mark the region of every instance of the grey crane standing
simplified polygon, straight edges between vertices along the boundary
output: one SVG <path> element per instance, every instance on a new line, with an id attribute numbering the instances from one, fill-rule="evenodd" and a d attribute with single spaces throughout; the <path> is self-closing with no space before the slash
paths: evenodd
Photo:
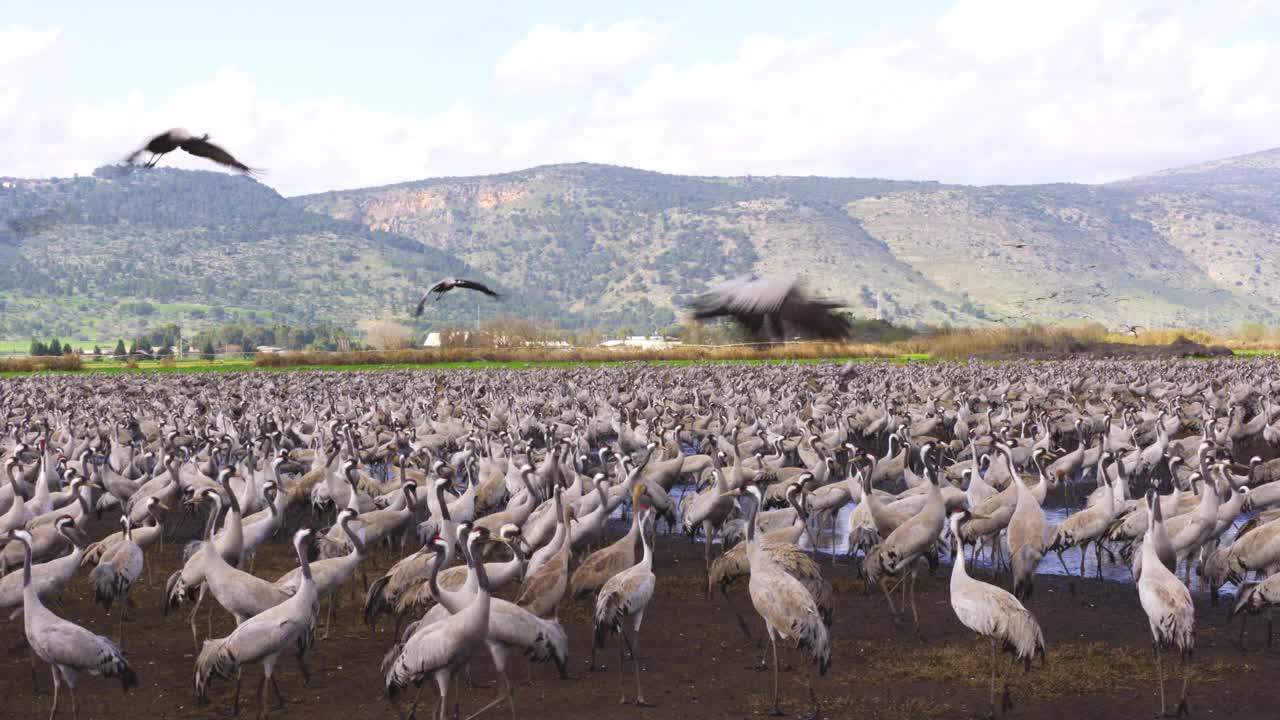
<path id="1" fill-rule="evenodd" d="M 119 677 L 125 692 L 138 683 L 137 676 L 125 657 L 122 650 L 107 638 L 93 633 L 80 626 L 57 616 L 45 607 L 32 580 L 31 565 L 31 534 L 24 530 L 17 530 L 9 535 L 9 540 L 21 543 L 24 551 L 23 580 L 23 602 L 24 630 L 27 641 L 35 655 L 50 665 L 54 684 L 54 694 L 50 720 L 57 716 L 59 689 L 65 683 L 71 696 L 73 717 L 78 720 L 78 708 L 75 690 L 78 675 L 82 672 L 109 677 Z"/>
<path id="2" fill-rule="evenodd" d="M 754 484 L 746 488 L 754 499 L 747 521 L 747 555 L 750 568 L 749 593 L 754 608 L 765 622 L 773 657 L 773 715 L 782 715 L 779 707 L 777 637 L 789 640 L 797 647 L 808 652 L 818 667 L 819 673 L 825 675 L 830 663 L 830 640 L 828 631 L 813 597 L 801 582 L 781 568 L 771 554 L 764 551 L 756 537 L 756 516 L 763 501 L 761 492 Z"/>
<path id="3" fill-rule="evenodd" d="M 311 575 L 307 544 L 314 533 L 309 529 L 301 529 L 294 534 L 293 544 L 300 563 L 302 579 L 296 593 L 285 601 L 243 622 L 228 637 L 204 641 L 196 662 L 195 685 L 200 702 L 207 702 L 209 686 L 213 678 L 227 678 L 242 666 L 260 661 L 264 673 L 258 688 L 259 717 L 266 717 L 265 691 L 268 680 L 278 702 L 282 707 L 285 701 L 273 671 L 281 654 L 288 650 L 295 650 L 301 660 L 313 644 L 313 608 L 317 601 L 316 588 Z M 232 714 L 238 713 L 241 675 L 237 674 Z M 309 681 L 309 674 L 304 661 L 301 665 L 305 683 Z"/>
<path id="4" fill-rule="evenodd" d="M 405 642 L 403 648 L 386 669 L 385 678 L 388 699 L 394 702 L 401 691 L 412 684 L 419 687 L 408 715 L 413 716 L 425 680 L 430 677 L 435 681 L 439 695 L 437 720 L 445 720 L 449 689 L 453 675 L 477 652 L 487 638 L 490 612 L 489 582 L 478 552 L 474 551 L 477 544 L 489 536 L 486 528 L 475 528 L 468 538 L 467 562 L 476 574 L 478 590 L 473 601 L 463 610 L 441 621 L 421 628 Z M 439 546 L 433 546 L 433 550 L 439 552 Z"/>
<path id="5" fill-rule="evenodd" d="M 652 551 L 647 534 L 641 532 L 640 537 L 643 547 L 642 558 L 638 563 L 607 580 L 597 596 L 594 614 L 594 634 L 596 647 L 600 648 L 609 634 L 616 632 L 620 634 L 623 642 L 619 644 L 619 681 L 621 685 L 623 660 L 622 645 L 626 645 L 631 654 L 635 671 L 636 691 L 635 705 L 639 707 L 649 707 L 643 696 L 640 679 L 639 634 L 645 611 L 654 591 L 656 577 L 652 571 Z M 652 514 L 650 508 L 637 508 L 637 512 L 641 513 L 640 526 L 644 526 Z M 634 642 L 628 637 L 626 624 L 630 624 Z M 627 703 L 624 691 L 620 700 L 621 705 Z"/>
<path id="6" fill-rule="evenodd" d="M 114 601 L 121 600 L 124 607 L 120 608 L 119 617 L 119 644 L 124 647 L 124 625 L 128 606 L 132 604 L 129 594 L 134 584 L 141 574 L 144 567 L 144 553 L 132 536 L 132 525 L 127 515 L 122 515 L 123 538 L 109 547 L 103 554 L 98 563 L 90 573 L 89 578 L 95 589 L 95 600 L 109 611 Z"/>
<path id="7" fill-rule="evenodd" d="M 1181 696 L 1177 710 L 1177 716 L 1188 714 L 1186 694 L 1187 683 L 1186 664 L 1194 648 L 1194 608 L 1189 591 L 1161 561 L 1151 538 L 1156 512 L 1151 509 L 1159 500 L 1153 490 L 1147 493 L 1149 520 L 1147 539 L 1142 542 L 1143 568 L 1137 584 L 1140 602 L 1147 616 L 1152 635 L 1158 674 L 1161 716 L 1167 716 L 1166 709 L 1161 649 L 1177 648 L 1184 671 Z M 1214 492 L 1208 487 L 1203 492 Z"/>
<path id="8" fill-rule="evenodd" d="M 950 603 L 957 617 L 966 627 L 992 641 L 990 703 L 992 714 L 996 713 L 995 705 L 998 653 L 1001 647 L 1010 651 L 1010 670 L 1014 660 L 1022 660 L 1028 668 L 1034 655 L 1039 655 L 1043 664 L 1046 657 L 1043 634 L 1033 615 L 1014 596 L 1002 588 L 971 578 L 966 571 L 963 548 L 960 539 L 960 524 L 970 512 L 958 510 L 950 519 L 951 533 L 956 551 L 950 581 Z M 1009 697 L 1007 671 L 1002 699 L 1001 712 L 1013 706 Z"/>

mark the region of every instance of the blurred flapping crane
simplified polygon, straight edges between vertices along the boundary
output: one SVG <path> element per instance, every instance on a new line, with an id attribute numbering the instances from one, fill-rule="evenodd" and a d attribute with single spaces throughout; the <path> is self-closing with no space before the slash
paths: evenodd
<path id="1" fill-rule="evenodd" d="M 247 175 L 254 175 L 261 172 L 242 163 L 224 149 L 210 142 L 208 133 L 198 137 L 181 128 L 173 128 L 150 139 L 146 145 L 130 154 L 126 160 L 128 165 L 137 165 L 137 159 L 144 152 L 149 152 L 153 155 L 141 166 L 147 168 L 154 167 L 162 156 L 179 148 L 190 154 L 204 158 Z"/>
<path id="2" fill-rule="evenodd" d="M 835 311 L 843 303 L 809 295 L 800 279 L 788 276 L 743 276 L 715 286 L 694 300 L 692 304 L 695 319 L 701 321 L 727 316 L 735 320 L 754 341 L 774 341 L 794 338 L 838 340 L 848 338 L 852 330 L 849 320 Z"/>

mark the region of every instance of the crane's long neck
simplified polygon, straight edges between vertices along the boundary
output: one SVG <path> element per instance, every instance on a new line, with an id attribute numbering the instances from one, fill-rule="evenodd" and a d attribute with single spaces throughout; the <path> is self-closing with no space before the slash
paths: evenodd
<path id="1" fill-rule="evenodd" d="M 21 540 L 23 547 L 23 555 L 24 559 L 23 572 L 24 599 L 28 593 L 38 602 L 38 598 L 32 585 L 32 551 L 30 543 Z"/>
<path id="2" fill-rule="evenodd" d="M 960 539 L 958 528 L 958 523 L 954 523 L 952 527 L 952 540 L 953 544 L 956 549 L 952 572 L 953 576 L 953 581 L 957 578 L 968 578 L 967 569 L 964 554 L 963 545 Z"/>
<path id="3" fill-rule="evenodd" d="M 647 533 L 640 533 L 643 549 L 642 557 L 639 564 L 645 572 L 651 571 L 653 559 L 652 550 Z"/>
<path id="4" fill-rule="evenodd" d="M 351 527 L 352 516 L 346 516 L 342 522 L 343 529 L 353 544 L 352 556 L 358 559 L 364 556 L 366 551 L 365 543 Z"/>
<path id="5" fill-rule="evenodd" d="M 300 570 L 303 584 L 310 585 L 314 584 L 308 553 L 304 543 L 305 539 L 299 539 L 296 544 L 296 548 L 300 564 Z"/>
<path id="6" fill-rule="evenodd" d="M 215 494 L 211 497 L 213 503 L 209 518 L 206 525 L 205 534 L 206 540 L 212 542 L 214 537 L 215 532 L 217 525 L 218 518 L 221 513 L 221 504 L 220 497 Z"/>
<path id="7" fill-rule="evenodd" d="M 428 580 L 428 586 L 433 597 L 452 614 L 458 612 L 461 608 L 452 602 L 453 598 L 452 594 L 444 592 L 440 586 L 438 580 L 442 567 L 449 564 L 452 560 L 452 550 L 453 542 L 448 542 L 443 549 L 438 549 L 433 560 Z"/>

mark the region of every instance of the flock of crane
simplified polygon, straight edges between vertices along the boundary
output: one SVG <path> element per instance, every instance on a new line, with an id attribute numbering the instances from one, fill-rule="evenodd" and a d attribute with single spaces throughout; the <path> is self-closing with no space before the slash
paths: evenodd
<path id="1" fill-rule="evenodd" d="M 138 599 L 185 613 L 198 651 L 192 670 L 197 698 L 205 702 L 215 681 L 231 680 L 238 712 L 243 669 L 259 665 L 258 716 L 285 700 L 277 678 L 281 658 L 308 677 L 308 654 L 327 635 L 337 592 L 360 581 L 376 548 L 399 554 L 397 563 L 367 584 L 364 620 L 395 617 L 395 641 L 383 662 L 381 684 L 402 715 L 414 716 L 426 685 L 436 688 L 435 718 L 447 717 L 459 675 L 473 663 L 493 664 L 499 695 L 469 717 L 504 704 L 517 714 L 508 668 L 513 652 L 568 672 L 568 637 L 558 617 L 564 603 L 588 599 L 593 607 L 591 660 L 617 634 L 620 674 L 629 649 L 635 688 L 623 701 L 646 706 L 638 652 L 646 609 L 663 579 L 653 566 L 655 533 L 661 525 L 702 536 L 709 589 L 747 575 L 750 600 L 770 639 L 773 706 L 778 709 L 778 644 L 800 650 L 821 676 L 832 662 L 833 632 L 856 636 L 860 628 L 833 618 L 832 587 L 813 551 L 821 530 L 852 503 L 848 550 L 900 623 L 909 605 L 919 627 L 913 584 L 943 557 L 950 558 L 950 604 L 958 621 L 991 642 L 991 712 L 1007 712 L 1010 668 L 1052 654 L 1032 597 L 1039 566 L 1078 547 L 1082 577 L 1091 546 L 1097 566 L 1113 561 L 1131 568 L 1156 653 L 1162 715 L 1166 712 L 1162 652 L 1175 651 L 1185 667 L 1195 645 L 1191 574 L 1210 592 L 1231 581 L 1240 586 L 1232 612 L 1262 613 L 1280 600 L 1280 461 L 1267 460 L 1280 440 L 1271 401 L 1276 361 L 1250 361 L 761 366 L 626 367 L 479 371 L 36 377 L 0 381 L 0 454 L 7 482 L 0 490 L 0 606 L 21 615 L 35 683 L 37 658 L 53 672 L 52 719 L 64 689 L 78 718 L 76 686 L 83 673 L 119 678 L 126 692 L 139 681 L 126 653 L 125 615 L 157 543 L 174 538 L 181 512 L 204 512 L 203 528 L 159 597 Z M 82 574 L 101 605 L 120 614 L 117 638 L 99 636 L 49 607 Z M 226 637 L 199 637 L 200 607 L 224 609 L 237 625 Z M 287 551 L 297 568 L 276 579 L 254 575 L 256 557 Z M 1043 507 L 1050 496 L 1074 510 L 1059 525 L 1048 524 Z M 996 572 L 993 584 L 969 572 L 984 552 Z M 1174 712 L 1188 711 L 1185 674 Z M 516 589 L 511 602 L 494 596 L 502 588 Z M 120 529 L 90 542 L 87 532 Z"/>

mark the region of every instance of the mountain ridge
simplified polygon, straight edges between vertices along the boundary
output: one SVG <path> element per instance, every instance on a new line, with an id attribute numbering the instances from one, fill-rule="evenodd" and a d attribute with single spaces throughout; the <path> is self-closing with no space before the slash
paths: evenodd
<path id="1" fill-rule="evenodd" d="M 926 181 L 808 176 L 683 176 L 594 163 L 552 164 L 492 175 L 430 178 L 381 186 L 286 197 L 251 179 L 219 173 L 160 169 L 137 174 L 104 167 L 90 177 L 47 179 L 0 178 L 0 218 L 14 229 L 0 231 L 0 338 L 56 333 L 91 339 L 127 334 L 149 323 L 175 319 L 194 327 L 213 323 L 212 310 L 263 321 L 306 322 L 393 319 L 423 331 L 509 313 L 539 318 L 569 328 L 644 331 L 664 329 L 682 320 L 684 304 L 712 283 L 744 273 L 802 272 L 817 291 L 846 301 L 854 314 L 909 324 L 976 324 L 1097 320 L 1105 324 L 1229 328 L 1246 321 L 1273 322 L 1280 316 L 1280 234 L 1280 148 L 1098 184 L 966 185 Z M 420 289 L 440 275 L 471 274 L 515 295 L 501 306 L 452 297 L 419 321 L 407 314 Z M 128 317 L 119 310 L 142 299 L 158 306 L 155 317 Z"/>

